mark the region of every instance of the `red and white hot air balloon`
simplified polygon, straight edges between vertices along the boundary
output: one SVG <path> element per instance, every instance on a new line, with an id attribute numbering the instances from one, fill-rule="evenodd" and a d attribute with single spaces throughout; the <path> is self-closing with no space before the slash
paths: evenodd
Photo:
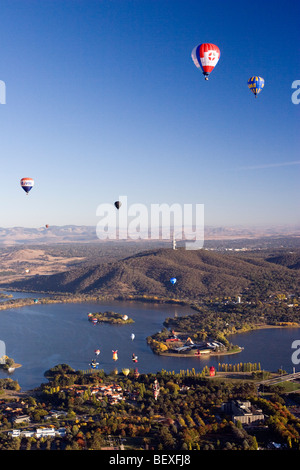
<path id="1" fill-rule="evenodd" d="M 204 43 L 195 47 L 192 52 L 192 59 L 197 68 L 201 69 L 206 80 L 208 80 L 209 75 L 217 64 L 220 58 L 220 52 L 219 47 L 215 45 L 210 43 Z"/>
<path id="2" fill-rule="evenodd" d="M 27 177 L 20 179 L 20 184 L 24 191 L 25 191 L 27 195 L 31 189 L 34 185 L 34 180 L 31 178 Z"/>

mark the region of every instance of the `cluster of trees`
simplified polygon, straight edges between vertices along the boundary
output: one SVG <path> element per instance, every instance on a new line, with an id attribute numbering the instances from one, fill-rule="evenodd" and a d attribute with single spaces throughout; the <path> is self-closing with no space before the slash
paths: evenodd
<path id="1" fill-rule="evenodd" d="M 38 396 L 27 398 L 28 406 L 27 410 L 33 422 L 39 422 L 52 408 L 66 411 L 67 415 L 60 422 L 56 417 L 52 423 L 57 427 L 65 425 L 68 431 L 66 437 L 62 439 L 52 438 L 52 444 L 43 444 L 41 448 L 72 449 L 99 449 L 108 445 L 109 436 L 118 439 L 126 439 L 126 445 L 136 449 L 145 448 L 161 450 L 189 450 L 210 449 L 227 450 L 256 449 L 258 445 L 264 448 L 272 439 L 281 442 L 291 449 L 299 449 L 300 420 L 289 413 L 280 397 L 276 394 L 272 402 L 258 396 L 255 381 L 224 381 L 219 378 L 207 378 L 202 374 L 191 371 L 182 371 L 178 374 L 162 370 L 160 373 L 135 375 L 133 369 L 127 377 L 122 374 L 106 374 L 102 371 L 84 374 L 65 365 L 61 365 L 46 372 L 50 383 L 40 385 Z M 251 428 L 243 428 L 239 423 L 234 424 L 229 417 L 221 412 L 221 404 L 232 399 L 246 399 L 260 407 L 267 416 L 265 423 L 255 432 L 259 439 L 259 443 Z M 105 399 L 99 400 L 90 392 L 90 387 L 101 384 L 108 384 L 115 382 L 120 386 L 126 399 L 113 406 Z M 18 443 L 3 432 L 0 435 L 0 449 L 17 448 L 30 448 L 30 440 L 24 439 Z M 156 378 L 160 388 L 158 397 L 154 399 L 153 384 Z M 85 386 L 85 393 L 80 395 L 76 394 L 74 385 Z M 0 414 L 0 424 L 8 424 L 1 420 Z"/>
<path id="2" fill-rule="evenodd" d="M 7 390 L 12 390 L 19 391 L 20 389 L 20 387 L 17 381 L 15 381 L 9 378 L 0 378 L 0 398 L 6 389 Z"/>
<path id="3" fill-rule="evenodd" d="M 286 407 L 282 398 L 277 396 L 271 398 L 271 401 L 260 397 L 253 400 L 258 405 L 268 417 L 266 422 L 270 431 L 275 437 L 275 439 L 279 439 L 280 441 L 285 443 L 288 449 L 300 449 L 300 420 L 290 413 Z"/>
<path id="4" fill-rule="evenodd" d="M 193 304 L 193 308 L 197 313 L 183 317 L 171 318 L 167 318 L 164 323 L 167 328 L 189 334 L 193 340 L 204 341 L 210 337 L 220 341 L 227 347 L 232 347 L 227 338 L 229 335 L 267 325 L 292 326 L 300 325 L 300 307 L 296 305 L 290 308 L 287 303 L 266 303 L 258 302 L 256 303 L 234 303 L 211 305 L 208 303 L 205 305 L 199 305 Z"/>
<path id="5" fill-rule="evenodd" d="M 0 369 L 9 370 L 7 369 L 11 368 L 15 366 L 15 361 L 11 358 L 7 357 L 9 356 L 4 356 L 5 361 L 6 362 L 0 363 Z"/>
<path id="6" fill-rule="evenodd" d="M 219 363 L 218 366 L 218 370 L 224 372 L 259 372 L 261 371 L 261 367 L 260 363 L 254 363 L 249 362 L 245 363 L 239 363 L 235 364 Z"/>
<path id="7" fill-rule="evenodd" d="M 116 312 L 110 311 L 108 311 L 104 312 L 99 312 L 91 314 L 88 314 L 88 317 L 91 322 L 95 317 L 99 323 L 104 322 L 106 322 L 114 324 L 123 324 L 134 323 L 133 319 L 129 318 L 128 317 L 127 315 L 123 315 Z"/>

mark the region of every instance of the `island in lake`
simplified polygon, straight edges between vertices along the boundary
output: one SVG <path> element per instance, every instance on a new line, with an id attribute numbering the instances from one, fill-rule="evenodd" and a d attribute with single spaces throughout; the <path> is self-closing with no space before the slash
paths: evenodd
<path id="1" fill-rule="evenodd" d="M 212 339 L 209 341 L 193 341 L 188 334 L 173 331 L 171 332 L 165 328 L 163 330 L 147 338 L 147 341 L 154 353 L 161 355 L 183 357 L 215 355 L 232 354 L 240 352 L 242 349 L 241 347 L 227 344 L 226 345 L 216 339 Z"/>
<path id="2" fill-rule="evenodd" d="M 111 311 L 105 311 L 107 312 L 89 313 L 88 314 L 88 320 L 95 324 L 98 323 L 122 324 L 125 324 L 134 323 L 134 320 L 130 318 L 126 315 L 122 315 L 118 313 Z"/>
<path id="3" fill-rule="evenodd" d="M 8 357 L 9 356 L 3 355 L 5 356 L 0 357 L 0 370 L 9 371 L 7 372 L 12 372 L 17 368 L 21 367 L 21 364 L 17 364 L 13 359 Z"/>

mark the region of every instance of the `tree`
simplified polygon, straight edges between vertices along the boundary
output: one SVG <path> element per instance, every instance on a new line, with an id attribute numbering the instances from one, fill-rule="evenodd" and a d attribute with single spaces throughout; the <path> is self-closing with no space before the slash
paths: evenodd
<path id="1" fill-rule="evenodd" d="M 104 443 L 103 437 L 102 437 L 101 433 L 97 431 L 97 432 L 94 433 L 91 441 L 89 447 L 90 450 L 101 450 L 101 447 L 103 447 Z"/>
<path id="2" fill-rule="evenodd" d="M 162 450 L 169 449 L 175 449 L 176 440 L 173 437 L 169 430 L 165 427 L 161 427 L 159 432 L 158 437 L 160 444 L 160 446 Z"/>

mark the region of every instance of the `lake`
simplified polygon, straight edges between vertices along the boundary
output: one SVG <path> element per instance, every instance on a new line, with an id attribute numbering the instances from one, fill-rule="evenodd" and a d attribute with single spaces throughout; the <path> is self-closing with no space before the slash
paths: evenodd
<path id="1" fill-rule="evenodd" d="M 217 366 L 221 362 L 233 364 L 243 362 L 259 362 L 262 369 L 274 371 L 282 367 L 288 372 L 292 372 L 294 366 L 297 372 L 300 368 L 292 363 L 291 356 L 294 350 L 290 348 L 293 341 L 300 338 L 300 329 L 291 328 L 258 330 L 229 337 L 232 343 L 245 348 L 240 354 L 207 358 L 189 358 L 165 357 L 154 355 L 146 342 L 146 337 L 162 329 L 165 318 L 190 314 L 195 312 L 188 307 L 162 304 L 123 301 L 85 303 L 36 305 L 0 311 L 0 340 L 4 341 L 7 355 L 23 366 L 8 376 L 18 381 L 23 390 L 29 390 L 47 381 L 43 375 L 46 370 L 60 363 L 65 363 L 77 370 L 86 370 L 90 368 L 91 361 L 95 356 L 94 351 L 100 348 L 101 354 L 96 357 L 100 368 L 109 373 L 116 368 L 120 371 L 124 368 L 138 368 L 140 373 L 156 372 L 163 369 L 177 372 L 193 368 L 197 371 L 202 371 L 203 367 L 212 365 Z M 111 310 L 128 316 L 134 320 L 134 324 L 122 325 L 99 324 L 93 325 L 87 318 L 87 313 Z M 14 299 L 21 296 L 38 298 L 38 294 L 13 293 Z M 118 350 L 118 361 L 112 361 L 112 350 Z M 138 357 L 138 364 L 133 364 L 131 357 L 134 352 Z M 7 373 L 0 371 L 0 378 L 8 377 Z M 135 336 L 134 340 L 130 339 L 133 332 Z"/>

